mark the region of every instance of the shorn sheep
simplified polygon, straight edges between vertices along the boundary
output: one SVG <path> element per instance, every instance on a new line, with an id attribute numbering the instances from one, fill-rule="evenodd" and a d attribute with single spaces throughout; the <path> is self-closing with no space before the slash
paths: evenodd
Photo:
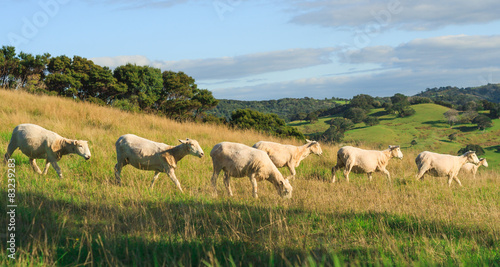
<path id="1" fill-rule="evenodd" d="M 253 147 L 266 152 L 276 167 L 281 168 L 287 166 L 290 172 L 292 177 L 295 178 L 296 173 L 295 168 L 299 166 L 300 162 L 312 153 L 317 155 L 321 155 L 322 151 L 321 147 L 319 143 L 315 141 L 306 140 L 307 143 L 301 146 L 285 145 L 273 142 L 261 141 L 253 145 Z"/>
<path id="2" fill-rule="evenodd" d="M 174 171 L 177 166 L 177 162 L 187 155 L 193 155 L 201 158 L 204 154 L 202 149 L 196 140 L 189 139 L 183 140 L 178 140 L 181 144 L 177 146 L 172 146 L 162 143 L 155 142 L 132 134 L 127 134 L 120 137 L 116 143 L 117 162 L 115 166 L 115 178 L 117 184 L 121 184 L 121 171 L 123 167 L 129 164 L 140 170 L 150 170 L 155 172 L 150 188 L 153 188 L 155 182 L 162 171 L 167 174 L 181 192 L 183 192 L 182 188 L 176 176 Z"/>
<path id="3" fill-rule="evenodd" d="M 211 181 L 214 189 L 214 193 L 217 194 L 216 184 L 219 173 L 224 170 L 224 183 L 229 195 L 233 196 L 230 184 L 230 176 L 240 178 L 245 176 L 249 177 L 253 188 L 253 197 L 257 198 L 257 181 L 267 180 L 274 185 L 279 195 L 284 198 L 291 198 L 293 189 L 288 180 L 284 179 L 282 175 L 265 152 L 239 143 L 223 142 L 214 146 L 210 154 L 213 164 L 213 175 Z"/>
<path id="4" fill-rule="evenodd" d="M 344 175 L 349 182 L 349 175 L 350 171 L 367 173 L 369 179 L 372 180 L 372 173 L 377 171 L 384 172 L 389 180 L 392 178 L 386 168 L 391 158 L 397 158 L 402 159 L 403 155 L 399 146 L 391 146 L 387 149 L 382 151 L 372 150 L 366 150 L 350 146 L 343 146 L 337 153 L 337 164 L 332 169 L 332 183 L 334 183 L 336 179 L 336 172 L 338 169 L 345 168 Z"/>
<path id="5" fill-rule="evenodd" d="M 472 174 L 474 179 L 476 178 L 476 174 L 479 167 L 481 166 L 488 167 L 488 164 L 485 158 L 480 158 L 478 164 L 469 163 L 469 162 L 465 164 L 461 167 L 460 172 L 461 173 L 468 175 Z"/>
<path id="6" fill-rule="evenodd" d="M 454 179 L 461 187 L 462 185 L 457 176 L 461 168 L 465 163 L 470 162 L 476 164 L 480 163 L 474 151 L 469 151 L 460 156 L 456 156 L 436 153 L 425 151 L 416 156 L 415 162 L 418 168 L 418 173 L 416 177 L 418 181 L 423 178 L 424 174 L 428 173 L 434 176 L 448 176 L 448 183 L 449 187 Z"/>
<path id="7" fill-rule="evenodd" d="M 56 133 L 34 124 L 20 124 L 14 128 L 11 139 L 8 146 L 7 151 L 4 157 L 4 162 L 8 161 L 14 151 L 18 148 L 20 149 L 22 153 L 29 157 L 29 161 L 34 171 L 40 174 L 46 175 L 51 164 L 61 179 L 63 177 L 61 170 L 57 163 L 64 155 L 71 154 L 76 154 L 83 157 L 87 160 L 91 158 L 91 153 L 89 149 L 88 142 L 83 140 L 75 140 L 65 138 Z M 36 163 L 36 159 L 46 159 L 45 170 L 42 172 Z"/>

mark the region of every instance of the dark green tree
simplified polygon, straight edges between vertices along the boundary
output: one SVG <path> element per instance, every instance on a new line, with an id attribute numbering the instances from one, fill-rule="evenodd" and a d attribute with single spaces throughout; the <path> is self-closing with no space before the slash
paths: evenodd
<path id="1" fill-rule="evenodd" d="M 19 72 L 19 59 L 16 55 L 15 48 L 11 46 L 2 46 L 2 49 L 0 51 L 0 85 L 7 87 L 15 87 L 16 80 L 16 76 Z"/>
<path id="2" fill-rule="evenodd" d="M 474 118 L 472 122 L 475 124 L 477 124 L 478 129 L 480 130 L 484 130 L 493 126 L 493 124 L 492 119 L 482 113 Z"/>
<path id="3" fill-rule="evenodd" d="M 165 71 L 162 73 L 163 87 L 157 105 L 160 110 L 169 117 L 185 119 L 191 117 L 197 117 L 203 115 L 205 111 L 212 109 L 218 104 L 218 100 L 215 99 L 210 91 L 206 89 L 198 89 L 195 79 L 182 72 Z"/>
<path id="4" fill-rule="evenodd" d="M 363 121 L 367 126 L 371 126 L 378 125 L 380 122 L 378 118 L 376 117 L 368 116 L 367 115 Z"/>
<path id="5" fill-rule="evenodd" d="M 366 117 L 366 110 L 356 107 L 351 107 L 351 108 L 347 110 L 344 116 L 346 118 L 351 120 L 352 122 L 357 123 L 361 123 Z"/>
<path id="6" fill-rule="evenodd" d="M 119 99 L 131 99 L 132 96 L 137 96 L 137 103 L 142 110 L 153 110 L 157 109 L 157 103 L 161 96 L 163 88 L 163 81 L 161 71 L 162 70 L 148 66 L 138 66 L 130 63 L 125 65 L 117 67 L 114 71 L 114 76 L 118 83 L 124 84 L 123 93 L 116 97 Z"/>
<path id="7" fill-rule="evenodd" d="M 230 122 L 229 121 L 230 125 L 236 128 L 243 129 L 252 129 L 268 133 L 268 134 L 285 137 L 294 137 L 301 140 L 305 139 L 304 135 L 295 128 L 286 125 L 285 121 L 277 116 L 276 114 L 265 114 L 254 110 L 248 109 L 241 109 L 233 112 Z"/>

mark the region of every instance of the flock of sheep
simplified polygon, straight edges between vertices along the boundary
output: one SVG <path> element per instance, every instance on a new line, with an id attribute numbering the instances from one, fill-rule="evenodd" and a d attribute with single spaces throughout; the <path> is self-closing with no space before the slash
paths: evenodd
<path id="1" fill-rule="evenodd" d="M 230 177 L 249 177 L 253 188 L 253 196 L 257 198 L 257 181 L 267 180 L 274 185 L 279 195 L 285 198 L 291 198 L 293 189 L 288 180 L 277 169 L 287 166 L 293 178 L 296 174 L 295 168 L 311 153 L 321 155 L 322 151 L 319 142 L 307 140 L 307 144 L 300 146 L 284 145 L 272 142 L 260 141 L 252 147 L 240 143 L 223 142 L 215 145 L 210 154 L 213 164 L 213 174 L 211 180 L 215 194 L 217 178 L 220 172 L 224 170 L 224 183 L 229 195 L 233 196 L 230 184 Z M 152 189 L 161 171 L 167 174 L 182 193 L 182 188 L 174 172 L 178 161 L 188 155 L 203 157 L 204 153 L 197 141 L 192 139 L 180 140 L 181 145 L 173 146 L 156 142 L 131 134 L 127 134 L 120 137 L 116 143 L 117 162 L 114 169 L 116 182 L 121 183 L 120 175 L 123 167 L 129 164 L 138 169 L 155 171 L 151 185 Z M 77 154 L 88 160 L 91 156 L 87 141 L 68 139 L 34 124 L 20 124 L 14 128 L 4 159 L 6 163 L 14 151 L 18 148 L 27 156 L 34 171 L 40 174 L 46 174 L 51 164 L 61 179 L 63 176 L 57 163 L 64 154 Z M 366 173 L 371 181 L 373 172 L 384 172 L 390 180 L 390 174 L 386 168 L 391 158 L 404 158 L 399 146 L 390 146 L 386 151 L 366 150 L 349 146 L 343 146 L 337 153 L 337 164 L 332 169 L 332 182 L 335 182 L 337 169 L 344 168 L 344 177 L 349 181 L 349 175 L 351 171 Z M 424 151 L 418 155 L 415 161 L 418 168 L 417 179 L 422 179 L 423 175 L 427 173 L 436 176 L 447 176 L 449 186 L 454 180 L 461 186 L 457 176 L 460 170 L 475 174 L 479 166 L 488 166 L 485 159 L 479 159 L 472 150 L 460 156 L 447 155 Z M 35 159 L 46 159 L 46 164 L 43 173 L 37 165 Z"/>

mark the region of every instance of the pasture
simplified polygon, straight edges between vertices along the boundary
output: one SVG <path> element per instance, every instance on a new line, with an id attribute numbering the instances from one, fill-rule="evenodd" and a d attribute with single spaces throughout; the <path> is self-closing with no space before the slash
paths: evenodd
<path id="1" fill-rule="evenodd" d="M 500 265 L 500 183 L 498 168 L 480 168 L 476 179 L 459 177 L 464 186 L 459 188 L 455 182 L 448 188 L 446 178 L 425 177 L 423 181 L 415 181 L 416 169 L 414 159 L 423 147 L 411 148 L 403 145 L 404 159 L 392 159 L 387 167 L 393 178 L 389 183 L 383 174 L 376 173 L 371 183 L 364 174 L 351 174 L 351 182 L 347 183 L 339 171 L 336 184 L 330 183 L 330 169 L 335 163 L 338 146 L 322 145 L 323 156 L 309 155 L 297 169 L 296 179 L 291 181 L 293 192 L 292 199 L 281 199 L 272 185 L 265 181 L 259 183 L 259 199 L 253 199 L 249 179 L 231 179 L 234 197 L 228 197 L 220 177 L 218 183 L 219 197 L 213 197 L 210 182 L 212 165 L 209 153 L 213 146 L 222 141 L 238 142 L 250 145 L 262 140 L 301 145 L 297 141 L 280 139 L 249 131 L 234 131 L 224 127 L 205 124 L 180 123 L 151 115 L 126 113 L 118 110 L 56 97 L 32 95 L 20 92 L 0 90 L 0 153 L 3 157 L 13 128 L 20 123 L 35 123 L 69 138 L 88 140 L 92 156 L 89 162 L 75 155 L 63 157 L 59 163 L 65 178 L 60 180 L 52 168 L 46 176 L 35 174 L 28 163 L 28 158 L 17 151 L 13 155 L 17 180 L 15 201 L 17 205 L 15 227 L 16 251 L 14 260 L 8 257 L 6 235 L 0 244 L 0 265 L 19 266 L 93 266 L 273 266 L 414 265 L 418 266 L 439 265 Z M 187 157 L 180 161 L 175 172 L 184 190 L 182 195 L 165 173 L 161 174 L 153 190 L 149 189 L 153 173 L 126 166 L 121 173 L 122 186 L 115 185 L 113 168 L 116 162 L 114 143 L 118 137 L 130 133 L 175 146 L 179 139 L 191 138 L 197 140 L 206 154 L 203 158 Z M 3 197 L 0 212 L 7 214 L 7 166 L 1 163 Z M 379 149 L 382 143 L 361 142 L 363 147 Z M 281 167 L 282 172 L 286 177 L 290 171 Z"/>

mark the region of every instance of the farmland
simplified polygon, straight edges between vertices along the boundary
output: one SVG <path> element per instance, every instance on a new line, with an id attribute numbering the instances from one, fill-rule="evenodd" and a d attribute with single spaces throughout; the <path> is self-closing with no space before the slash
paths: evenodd
<path id="1" fill-rule="evenodd" d="M 346 134 L 346 141 L 357 142 L 361 147 L 378 149 L 394 142 L 402 144 L 405 157 L 401 160 L 392 159 L 388 168 L 394 178 L 390 182 L 382 174 L 376 174 L 370 183 L 364 175 L 352 175 L 348 184 L 341 174 L 338 183 L 330 184 L 330 169 L 335 163 L 338 146 L 322 144 L 323 155 L 307 157 L 297 169 L 297 178 L 291 182 L 294 189 L 292 199 L 280 199 L 271 184 L 265 181 L 259 183 L 259 199 L 252 199 L 249 179 L 232 179 L 234 198 L 227 197 L 220 178 L 218 182 L 219 197 L 213 197 L 210 182 L 212 167 L 209 152 L 217 142 L 230 141 L 251 145 L 261 140 L 301 145 L 297 140 L 278 139 L 251 131 L 238 131 L 210 124 L 181 123 L 152 115 L 131 113 L 58 97 L 38 96 L 16 91 L 0 90 L 0 153 L 5 153 L 12 129 L 20 123 L 35 123 L 69 138 L 88 140 L 93 158 L 87 161 L 75 155 L 64 157 L 59 163 L 65 178 L 60 180 L 52 168 L 45 177 L 32 172 L 27 158 L 18 151 L 14 153 L 16 176 L 16 247 L 15 260 L 8 258 L 7 243 L 1 242 L 0 265 L 27 266 L 51 265 L 226 266 L 338 266 L 347 264 L 358 265 L 498 265 L 500 260 L 500 182 L 495 152 L 489 149 L 486 156 L 492 158 L 489 168 L 481 168 L 476 179 L 460 177 L 463 187 L 447 186 L 445 178 L 426 177 L 423 181 L 415 181 L 416 168 L 413 160 L 420 151 L 427 149 L 453 152 L 465 142 L 488 138 L 491 148 L 496 144 L 499 128 L 490 129 L 483 133 L 464 133 L 454 144 L 443 139 L 450 130 L 441 117 L 411 122 L 389 117 L 377 126 L 366 128 L 359 126 Z M 186 193 L 181 194 L 165 174 L 160 175 L 154 190 L 148 189 L 153 173 L 125 167 L 122 172 L 122 187 L 114 184 L 113 166 L 116 162 L 114 143 L 118 137 L 130 133 L 172 145 L 187 137 L 197 140 L 207 155 L 203 158 L 187 157 L 179 162 L 176 174 Z M 417 114 L 433 113 L 430 117 L 442 116 L 442 110 L 434 111 L 435 106 L 416 106 Z M 7 165 L 1 165 L 3 196 L 7 195 Z M 5 215 L 8 210 L 3 197 L 0 212 Z M 378 129 L 379 138 L 366 131 Z M 416 138 L 419 143 L 411 148 L 408 143 Z M 398 132 L 386 133 L 388 128 Z M 289 170 L 280 169 L 287 176 Z"/>

